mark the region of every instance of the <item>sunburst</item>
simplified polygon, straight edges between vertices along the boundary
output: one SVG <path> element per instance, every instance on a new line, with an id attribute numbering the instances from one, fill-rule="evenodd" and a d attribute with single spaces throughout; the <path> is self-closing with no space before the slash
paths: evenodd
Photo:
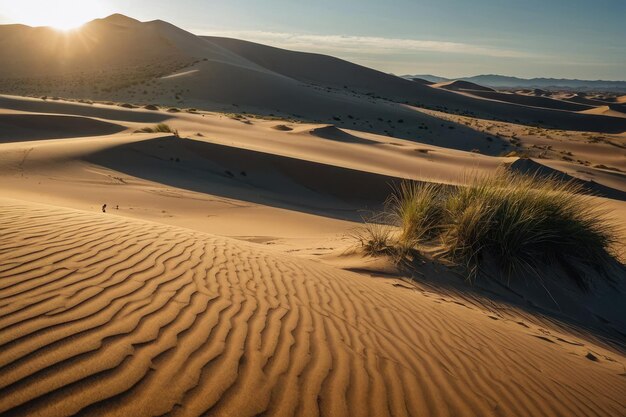
<path id="1" fill-rule="evenodd" d="M 69 30 L 74 29 L 95 18 L 103 16 L 111 12 L 105 0 L 57 0 L 53 1 L 47 0 L 0 0 L 0 7 L 1 13 L 15 22 L 25 24 L 32 26 L 49 26 L 61 30 Z"/>

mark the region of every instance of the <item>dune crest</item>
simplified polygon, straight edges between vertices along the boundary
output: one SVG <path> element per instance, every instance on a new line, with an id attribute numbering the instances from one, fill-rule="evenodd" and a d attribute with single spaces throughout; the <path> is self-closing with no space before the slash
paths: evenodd
<path id="1" fill-rule="evenodd" d="M 449 81 L 433 84 L 432 83 L 432 87 L 445 89 L 455 91 L 462 91 L 466 90 L 475 91 L 496 91 L 493 89 L 488 87 L 482 86 L 478 84 L 466 81 L 458 80 Z"/>

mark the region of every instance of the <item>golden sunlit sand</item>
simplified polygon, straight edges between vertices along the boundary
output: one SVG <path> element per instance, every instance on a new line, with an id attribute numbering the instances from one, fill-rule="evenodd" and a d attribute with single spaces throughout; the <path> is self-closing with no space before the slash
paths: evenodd
<path id="1" fill-rule="evenodd" d="M 11 31 L 16 43 L 0 42 L 0 54 L 22 46 L 20 59 L 0 68 L 0 364 L 0 414 L 15 416 L 175 416 L 626 416 L 626 300 L 623 265 L 624 231 L 615 227 L 615 280 L 603 279 L 594 268 L 584 269 L 593 285 L 587 292 L 565 277 L 573 270 L 567 265 L 545 264 L 537 271 L 509 279 L 490 266 L 469 283 L 467 271 L 444 260 L 441 247 L 411 247 L 405 259 L 390 251 L 370 257 L 356 239 L 365 222 L 385 209 L 384 200 L 406 179 L 449 186 L 466 185 L 469 177 L 503 172 L 554 176 L 578 184 L 590 205 L 607 208 L 618 227 L 626 218 L 626 120 L 621 97 L 541 96 L 528 92 L 504 92 L 465 82 L 432 83 L 406 80 L 329 57 L 292 52 L 234 39 L 197 36 L 162 21 L 144 23 L 118 14 L 67 33 L 40 36 L 23 28 L 0 27 L 0 33 Z M 67 40 L 61 63 L 55 35 Z"/>

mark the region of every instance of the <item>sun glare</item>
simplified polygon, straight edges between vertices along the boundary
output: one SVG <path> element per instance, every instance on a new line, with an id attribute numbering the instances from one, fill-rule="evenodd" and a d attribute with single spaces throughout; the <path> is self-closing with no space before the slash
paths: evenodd
<path id="1" fill-rule="evenodd" d="M 57 0 L 53 1 L 47 0 L 24 0 L 12 1 L 2 0 L 0 3 L 0 13 L 8 17 L 16 22 L 32 26 L 49 26 L 61 30 L 69 30 L 74 29 L 93 19 L 104 16 L 111 11 L 106 6 L 105 2 L 101 0 Z"/>

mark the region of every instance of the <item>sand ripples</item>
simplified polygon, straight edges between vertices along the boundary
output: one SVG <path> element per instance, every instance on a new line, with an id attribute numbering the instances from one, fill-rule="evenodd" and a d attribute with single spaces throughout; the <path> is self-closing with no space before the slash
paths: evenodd
<path id="1" fill-rule="evenodd" d="M 625 415 L 626 380 L 613 371 L 566 352 L 558 345 L 544 341 L 458 305 L 317 264 L 259 250 L 250 245 L 174 227 L 64 209 L 4 202 L 0 206 L 0 409 L 2 415 L 115 415 L 124 416 L 275 415 L 436 416 Z"/>

